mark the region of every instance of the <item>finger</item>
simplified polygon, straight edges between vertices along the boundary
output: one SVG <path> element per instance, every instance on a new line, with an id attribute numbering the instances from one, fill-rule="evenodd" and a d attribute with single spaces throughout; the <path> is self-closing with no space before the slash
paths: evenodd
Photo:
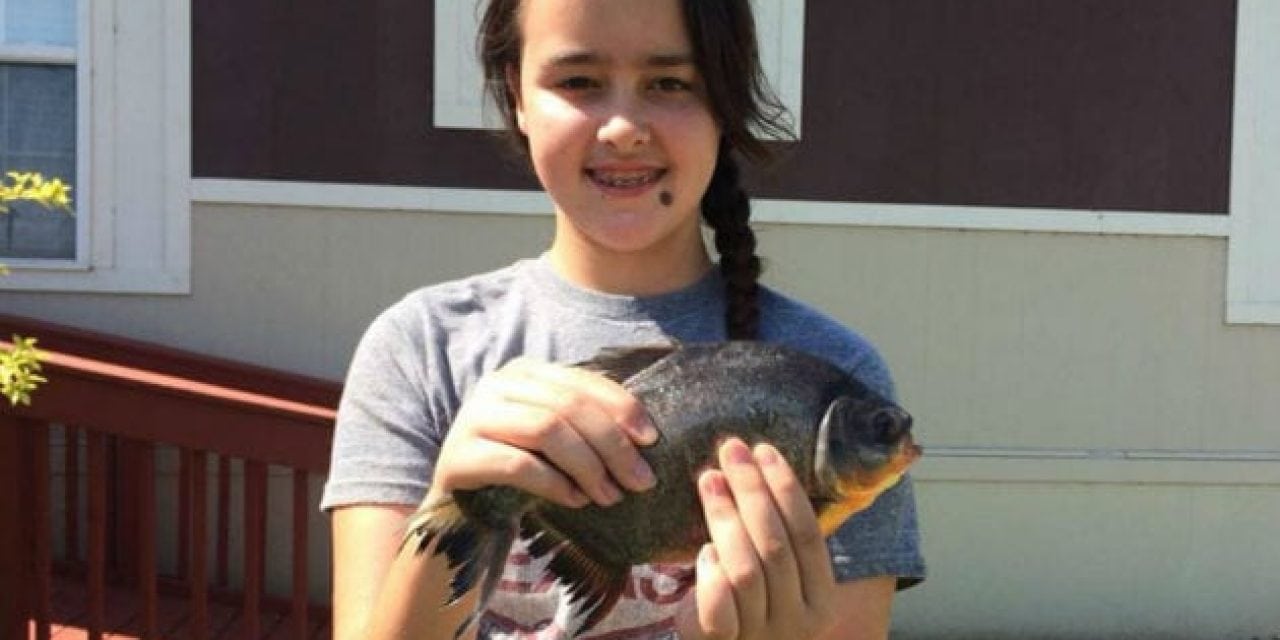
<path id="1" fill-rule="evenodd" d="M 459 461 L 451 466 L 449 479 L 437 479 L 447 482 L 452 488 L 474 489 L 497 484 L 508 485 L 564 506 L 575 508 L 584 506 L 592 500 L 581 491 L 572 480 L 555 467 L 529 451 L 497 441 L 482 439 L 473 439 L 468 442 L 464 454 L 453 458 Z"/>
<path id="2" fill-rule="evenodd" d="M 575 367 L 571 367 L 528 360 L 521 360 L 518 366 L 518 371 L 558 383 L 578 390 L 590 396 L 626 432 L 636 445 L 647 446 L 657 441 L 659 434 L 641 403 L 622 385 L 598 373 Z"/>
<path id="3" fill-rule="evenodd" d="M 681 611 L 677 623 L 679 637 L 691 640 L 706 640 L 737 637 L 739 632 L 736 607 L 731 586 L 721 567 L 713 545 L 705 544 L 698 555 L 696 566 L 696 582 L 693 594 L 693 605 Z"/>
<path id="4" fill-rule="evenodd" d="M 769 486 L 751 450 L 740 440 L 733 438 L 723 443 L 718 451 L 720 462 L 746 533 L 750 539 L 763 572 L 767 588 L 767 619 L 781 618 L 803 610 L 803 599 L 797 565 L 786 525 L 776 506 Z"/>
<path id="5" fill-rule="evenodd" d="M 574 426 L 555 412 L 536 404 L 511 400 L 502 388 L 503 383 L 499 382 L 493 386 L 504 395 L 504 399 L 488 405 L 483 419 L 476 419 L 475 435 L 482 439 L 502 442 L 515 447 L 540 454 L 552 465 L 569 477 L 580 489 L 600 505 L 612 505 L 622 498 L 621 491 L 611 478 L 600 457 Z"/>
<path id="6" fill-rule="evenodd" d="M 800 576 L 800 585 L 806 601 L 813 605 L 820 594 L 829 594 L 834 585 L 834 576 L 826 543 L 806 492 L 791 468 L 774 447 L 768 444 L 761 444 L 756 446 L 753 452 L 786 528 Z"/>
<path id="7" fill-rule="evenodd" d="M 723 472 L 715 469 L 704 472 L 699 478 L 698 486 L 703 505 L 709 537 L 715 548 L 720 570 L 724 572 L 733 594 L 739 629 L 758 629 L 763 625 L 768 604 L 765 580 L 754 546 L 741 520 L 730 488 Z"/>
<path id="8" fill-rule="evenodd" d="M 617 408 L 608 405 L 613 399 L 604 400 L 596 387 L 603 383 L 605 387 L 613 385 L 611 381 L 587 372 L 574 373 L 565 367 L 548 366 L 521 371 L 522 379 L 503 384 L 502 392 L 510 400 L 541 407 L 553 413 L 564 423 L 574 428 L 592 449 L 613 478 L 621 485 L 634 491 L 647 490 L 655 484 L 655 477 L 649 465 L 639 453 L 632 435 L 622 428 L 615 415 Z M 627 394 L 631 404 L 638 405 L 634 398 Z"/>

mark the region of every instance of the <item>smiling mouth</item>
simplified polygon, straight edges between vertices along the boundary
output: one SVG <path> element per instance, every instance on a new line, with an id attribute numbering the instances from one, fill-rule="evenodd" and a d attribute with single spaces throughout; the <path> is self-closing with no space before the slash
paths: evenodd
<path id="1" fill-rule="evenodd" d="M 642 171 L 611 171 L 588 169 L 584 172 L 592 182 L 604 188 L 611 189 L 636 189 L 645 187 L 656 183 L 666 175 L 667 169 L 657 169 Z"/>

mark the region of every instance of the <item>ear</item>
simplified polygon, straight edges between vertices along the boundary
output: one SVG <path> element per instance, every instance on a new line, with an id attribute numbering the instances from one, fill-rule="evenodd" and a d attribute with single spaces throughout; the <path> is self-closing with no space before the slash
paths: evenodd
<path id="1" fill-rule="evenodd" d="M 518 66 L 509 64 L 506 68 L 504 76 L 508 91 L 513 98 L 514 104 L 514 110 L 517 126 L 520 132 L 526 136 L 528 135 L 522 97 L 520 89 L 520 76 Z"/>

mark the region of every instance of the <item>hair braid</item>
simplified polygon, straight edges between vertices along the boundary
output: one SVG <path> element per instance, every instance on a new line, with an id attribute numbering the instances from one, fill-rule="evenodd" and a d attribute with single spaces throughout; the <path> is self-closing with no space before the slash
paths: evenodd
<path id="1" fill-rule="evenodd" d="M 761 262 L 755 253 L 756 237 L 749 224 L 750 202 L 740 183 L 739 169 L 728 141 L 723 141 L 721 146 L 714 172 L 702 202 L 702 214 L 705 221 L 714 231 L 714 243 L 720 256 L 720 269 L 726 285 L 726 326 L 728 339 L 757 339 L 759 326 L 758 281 L 761 271 Z"/>

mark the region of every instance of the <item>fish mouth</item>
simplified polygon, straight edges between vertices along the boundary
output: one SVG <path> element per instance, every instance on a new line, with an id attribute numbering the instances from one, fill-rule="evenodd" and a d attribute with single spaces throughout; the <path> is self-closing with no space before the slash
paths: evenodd
<path id="1" fill-rule="evenodd" d="M 851 479 L 841 482 L 842 488 L 847 492 L 855 492 L 860 493 L 870 491 L 881 492 L 893 486 L 907 470 L 912 465 L 923 455 L 923 448 L 915 442 L 909 431 L 898 442 L 887 456 L 883 464 L 858 468 Z"/>

